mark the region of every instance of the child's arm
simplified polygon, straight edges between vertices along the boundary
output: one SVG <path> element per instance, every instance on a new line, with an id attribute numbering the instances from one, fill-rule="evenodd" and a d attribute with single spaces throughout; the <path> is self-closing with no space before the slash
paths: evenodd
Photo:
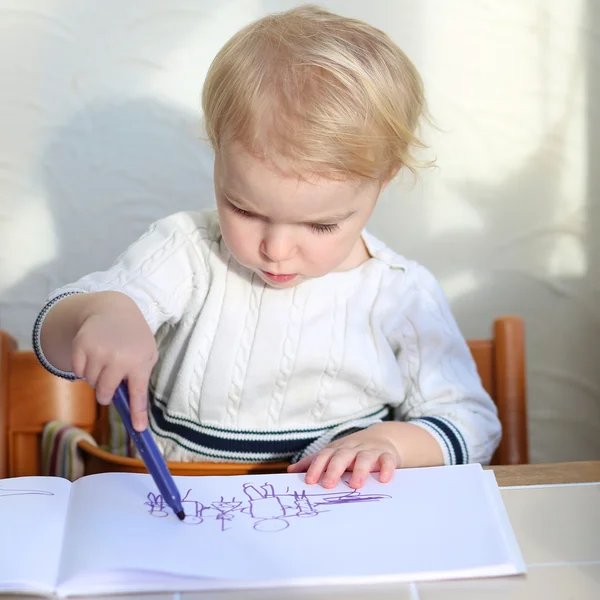
<path id="1" fill-rule="evenodd" d="M 33 338 L 35 350 L 41 363 L 53 374 L 71 379 L 84 378 L 95 388 L 99 402 L 108 404 L 121 380 L 127 379 L 131 398 L 132 418 L 136 429 L 144 429 L 147 423 L 146 400 L 149 377 L 158 357 L 154 333 L 166 322 L 175 323 L 181 318 L 188 304 L 192 289 L 202 280 L 205 267 L 202 251 L 192 242 L 200 224 L 184 212 L 159 220 L 139 239 L 128 248 L 107 271 L 92 273 L 53 293 L 37 319 Z"/>
<path id="2" fill-rule="evenodd" d="M 484 389 L 469 347 L 458 327 L 442 289 L 431 273 L 421 266 L 413 275 L 413 286 L 406 295 L 403 310 L 405 318 L 396 334 L 398 364 L 401 368 L 407 385 L 405 399 L 396 406 L 396 418 L 424 429 L 437 441 L 446 465 L 473 463 L 488 464 L 500 441 L 501 426 L 496 405 Z"/>
<path id="3" fill-rule="evenodd" d="M 500 440 L 501 428 L 495 405 L 483 387 L 467 344 L 459 330 L 439 285 L 428 271 L 420 267 L 412 275 L 407 286 L 401 288 L 398 300 L 398 318 L 391 335 L 405 383 L 404 398 L 396 407 L 396 416 L 403 422 L 383 422 L 335 441 L 318 453 L 304 458 L 290 467 L 290 471 L 299 472 L 307 470 L 307 483 L 315 483 L 323 473 L 323 484 L 327 487 L 334 486 L 345 469 L 353 471 L 350 486 L 361 487 L 369 471 L 379 471 L 381 481 L 389 480 L 394 468 L 477 462 L 488 463 Z"/>

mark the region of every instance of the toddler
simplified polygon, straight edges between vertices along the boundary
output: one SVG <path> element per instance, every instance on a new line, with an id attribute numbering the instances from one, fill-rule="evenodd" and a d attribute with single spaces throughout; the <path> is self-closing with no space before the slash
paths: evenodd
<path id="1" fill-rule="evenodd" d="M 233 36 L 216 56 L 207 74 L 202 98 L 207 134 L 215 153 L 214 178 L 216 210 L 180 212 L 157 221 L 105 271 L 90 274 L 53 292 L 37 318 L 32 342 L 40 362 L 55 375 L 72 379 L 83 378 L 95 388 L 98 402 L 108 405 L 120 380 L 128 380 L 134 426 L 140 430 L 149 425 L 164 458 L 175 461 L 290 461 L 290 472 L 305 472 L 305 481 L 333 488 L 345 471 L 351 471 L 350 487 L 360 488 L 372 471 L 385 483 L 396 468 L 489 461 L 500 440 L 501 429 L 494 403 L 484 390 L 468 348 L 436 280 L 426 269 L 392 250 L 364 229 L 382 190 L 401 169 L 415 170 L 416 128 L 426 109 L 421 79 L 408 58 L 384 33 L 361 21 L 342 17 L 310 5 L 258 19 Z"/>

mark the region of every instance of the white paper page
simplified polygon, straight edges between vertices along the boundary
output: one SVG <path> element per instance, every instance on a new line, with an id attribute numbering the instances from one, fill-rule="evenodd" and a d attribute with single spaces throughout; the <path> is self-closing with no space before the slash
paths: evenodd
<path id="1" fill-rule="evenodd" d="M 492 470 L 486 470 L 484 473 L 486 479 L 488 495 L 495 508 L 498 521 L 503 534 L 506 546 L 513 562 L 518 573 L 526 573 L 527 567 L 511 523 L 498 486 L 495 474 Z"/>
<path id="2" fill-rule="evenodd" d="M 343 483 L 333 490 L 304 485 L 302 474 L 288 474 L 221 477 L 176 477 L 188 517 L 184 523 L 178 521 L 169 508 L 162 504 L 150 476 L 139 474 L 104 474 L 87 477 L 74 483 L 60 582 L 88 575 L 121 570 L 150 571 L 225 580 L 295 583 L 373 579 L 412 580 L 511 574 L 516 570 L 486 490 L 486 483 L 480 465 L 398 470 L 389 484 L 380 484 L 373 475 L 362 489 L 356 492 Z"/>
<path id="3" fill-rule="evenodd" d="M 39 477 L 21 477 L 0 479 L 0 591 L 51 592 L 56 583 L 70 491 L 70 482 L 61 478 Z"/>

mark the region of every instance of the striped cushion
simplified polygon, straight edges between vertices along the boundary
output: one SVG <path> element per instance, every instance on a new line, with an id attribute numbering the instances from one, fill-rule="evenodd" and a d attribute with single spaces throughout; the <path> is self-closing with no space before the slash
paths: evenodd
<path id="1" fill-rule="evenodd" d="M 51 421 L 44 426 L 42 437 L 42 475 L 63 477 L 73 482 L 84 474 L 84 463 L 78 443 L 81 439 L 96 445 L 94 438 L 85 431 L 70 424 L 59 421 Z"/>
<path id="2" fill-rule="evenodd" d="M 74 425 L 57 420 L 45 424 L 42 435 L 42 475 L 63 477 L 73 482 L 84 475 L 84 463 L 82 453 L 78 446 L 79 441 L 84 440 L 95 446 L 99 446 L 92 435 Z M 127 432 L 114 406 L 110 404 L 109 413 L 109 443 L 103 449 L 120 456 L 133 456 L 132 444 Z"/>

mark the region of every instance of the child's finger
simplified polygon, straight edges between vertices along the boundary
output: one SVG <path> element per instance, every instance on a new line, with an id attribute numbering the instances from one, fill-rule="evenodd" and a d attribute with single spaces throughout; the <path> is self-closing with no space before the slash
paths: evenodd
<path id="1" fill-rule="evenodd" d="M 302 472 L 308 469 L 312 462 L 315 456 L 314 454 L 308 456 L 303 458 L 299 461 L 295 463 L 288 465 L 287 470 L 289 472 Z"/>
<path id="2" fill-rule="evenodd" d="M 99 361 L 91 359 L 86 361 L 84 370 L 83 372 L 83 376 L 88 384 L 89 385 L 96 390 L 96 395 L 98 398 L 98 387 L 101 383 L 101 377 L 105 365 Z"/>
<path id="3" fill-rule="evenodd" d="M 355 459 L 357 450 L 348 448 L 340 448 L 335 453 L 329 462 L 327 469 L 323 478 L 323 487 L 328 488 L 334 487 L 339 481 L 344 472 L 348 469 Z"/>
<path id="4" fill-rule="evenodd" d="M 329 448 L 325 448 L 317 454 L 309 467 L 306 474 L 305 481 L 308 484 L 314 484 L 318 482 L 331 457 L 335 453 L 335 449 Z"/>
<path id="5" fill-rule="evenodd" d="M 107 405 L 112 401 L 115 391 L 121 380 L 122 376 L 122 371 L 114 366 L 110 367 L 105 367 L 99 375 L 96 387 L 96 398 L 100 404 Z"/>
<path id="6" fill-rule="evenodd" d="M 73 352 L 72 359 L 72 369 L 76 376 L 81 378 L 85 377 L 85 372 L 87 361 L 87 356 L 85 352 L 80 348 L 76 348 Z"/>
<path id="7" fill-rule="evenodd" d="M 130 400 L 130 406 L 132 425 L 136 431 L 142 431 L 147 427 L 148 421 L 148 385 L 150 373 L 144 369 L 138 369 L 127 376 L 127 382 Z"/>
<path id="8" fill-rule="evenodd" d="M 349 486 L 356 489 L 361 488 L 372 469 L 373 471 L 379 459 L 379 453 L 371 451 L 363 451 L 358 453 L 355 460 L 351 478 L 350 477 Z"/>
<path id="9" fill-rule="evenodd" d="M 383 483 L 388 482 L 392 479 L 395 470 L 398 465 L 396 459 L 392 453 L 386 452 L 381 455 L 379 460 L 380 464 L 379 480 Z"/>

